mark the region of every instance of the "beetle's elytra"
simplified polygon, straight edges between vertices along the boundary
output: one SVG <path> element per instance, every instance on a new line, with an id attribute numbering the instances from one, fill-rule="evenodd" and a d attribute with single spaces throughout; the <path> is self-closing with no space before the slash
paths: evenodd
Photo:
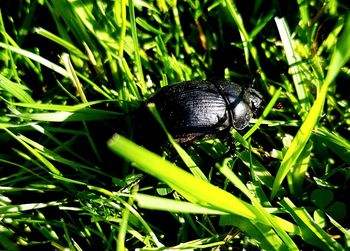
<path id="1" fill-rule="evenodd" d="M 245 87 L 232 81 L 222 80 L 194 80 L 166 86 L 162 88 L 149 99 L 146 103 L 154 103 L 165 125 L 174 138 L 179 142 L 186 142 L 214 136 L 233 127 L 238 130 L 244 129 L 258 109 L 262 108 L 262 96 L 257 91 L 250 87 Z"/>

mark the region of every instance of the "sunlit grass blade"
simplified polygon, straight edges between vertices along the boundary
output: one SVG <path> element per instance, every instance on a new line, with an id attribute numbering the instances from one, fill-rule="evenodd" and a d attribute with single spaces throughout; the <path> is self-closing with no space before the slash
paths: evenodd
<path id="1" fill-rule="evenodd" d="M 350 18 L 349 16 L 346 20 L 342 33 L 336 45 L 336 47 L 332 54 L 331 60 L 329 65 L 328 70 L 325 81 L 325 85 L 327 86 L 331 84 L 335 79 L 341 69 L 344 65 L 344 64 L 348 62 L 350 55 L 350 49 L 349 51 L 348 46 L 350 43 Z"/>
<path id="2" fill-rule="evenodd" d="M 4 43 L 0 43 L 0 47 L 2 47 L 6 45 L 7 48 L 16 48 L 20 49 L 20 47 L 16 41 L 7 33 L 3 22 L 2 16 L 0 10 L 0 33 L 3 35 L 4 39 Z M 19 80 L 19 78 L 16 65 L 17 61 L 15 55 L 13 55 L 11 50 L 6 50 L 6 54 L 8 55 L 9 59 L 6 57 L 3 58 L 7 61 L 6 64 L 10 66 L 11 70 L 12 73 L 17 80 Z M 24 57 L 24 61 L 27 63 L 31 70 L 40 76 L 40 69 L 32 62 L 28 59 Z"/>
<path id="3" fill-rule="evenodd" d="M 285 199 L 279 203 L 284 207 L 297 223 L 300 228 L 301 233 L 301 237 L 302 237 L 304 241 L 318 247 L 322 250 L 343 250 L 340 245 L 333 239 L 321 228 L 317 225 L 305 209 L 295 207 L 289 199 L 285 198 Z"/>
<path id="4" fill-rule="evenodd" d="M 22 135 L 16 135 L 6 128 L 0 128 L 4 130 L 15 139 L 20 143 L 32 154 L 46 167 L 48 171 L 54 175 L 61 175 L 61 172 L 49 161 L 42 155 L 40 153 L 37 149 L 26 142 L 26 138 L 27 140 L 28 138 Z"/>
<path id="5" fill-rule="evenodd" d="M 99 187 L 90 185 L 87 185 L 88 189 L 99 192 L 100 193 L 104 195 L 113 199 L 113 200 L 117 199 L 118 203 L 120 203 L 129 210 L 131 214 L 129 216 L 130 218 L 135 217 L 131 220 L 138 220 L 142 225 L 144 229 L 149 235 L 157 246 L 160 247 L 164 246 L 158 239 L 148 223 L 147 223 L 136 209 L 123 199 L 111 191 L 104 188 Z M 120 205 L 115 203 L 116 202 L 108 200 L 108 203 L 110 206 L 115 207 L 120 210 Z"/>
<path id="6" fill-rule="evenodd" d="M 302 74 L 303 70 L 301 67 L 301 60 L 300 56 L 295 53 L 292 38 L 291 38 L 289 29 L 287 24 L 283 18 L 277 18 L 276 16 L 275 21 L 278 29 L 284 48 L 288 64 L 289 64 L 290 70 L 297 95 L 301 106 L 307 110 L 310 108 L 310 103 L 306 93 L 308 93 L 306 88 L 304 78 Z"/>
<path id="7" fill-rule="evenodd" d="M 50 69 L 54 71 L 63 76 L 68 76 L 68 75 L 67 71 L 63 68 L 40 56 L 26 50 L 25 50 L 8 45 L 4 44 L 5 43 L 0 42 L 0 48 L 7 49 L 8 49 L 14 52 L 32 60 L 40 63 Z"/>
<path id="8" fill-rule="evenodd" d="M 41 110 L 45 110 L 63 112 L 73 112 L 98 104 L 106 102 L 116 102 L 119 100 L 96 100 L 98 101 L 93 101 L 85 103 L 80 103 L 76 105 L 66 105 L 39 103 L 24 103 L 8 102 L 11 106 L 18 107 L 23 107 Z"/>
<path id="9" fill-rule="evenodd" d="M 82 5 L 77 2 L 65 1 L 45 1 L 54 17 L 62 17 L 55 19 L 59 34 L 68 40 L 70 37 L 65 29 L 64 24 L 68 26 L 71 30 L 74 36 L 81 41 L 89 42 L 89 46 L 95 49 L 96 47 L 91 38 L 91 34 L 89 34 L 89 28 L 93 31 L 93 24 L 97 25 L 96 26 L 96 30 L 98 31 L 100 26 L 96 22 L 95 18 L 92 16 L 91 9 L 92 5 Z M 105 36 L 101 36 L 102 41 Z"/>
<path id="10" fill-rule="evenodd" d="M 4 215 L 12 213 L 27 211 L 44 208 L 52 206 L 58 206 L 63 204 L 62 202 L 54 201 L 50 201 L 52 202 L 44 203 L 31 203 L 15 205 L 4 206 L 0 206 L 0 214 L 4 214 Z"/>
<path id="11" fill-rule="evenodd" d="M 302 28 L 306 28 L 305 27 L 310 21 L 308 6 L 309 5 L 305 2 L 301 0 L 297 0 L 298 5 L 300 13 L 301 19 L 301 24 L 300 24 Z"/>
<path id="12" fill-rule="evenodd" d="M 56 43 L 65 48 L 70 52 L 82 59 L 87 60 L 88 60 L 88 57 L 78 48 L 72 43 L 43 28 L 37 28 L 33 31 L 36 33 Z"/>
<path id="13" fill-rule="evenodd" d="M 18 83 L 13 82 L 1 74 L 0 75 L 0 89 L 5 90 L 9 94 L 12 96 L 25 103 L 33 103 L 35 102 L 29 94 L 29 89 L 25 86 Z"/>
<path id="14" fill-rule="evenodd" d="M 48 68 L 65 77 L 69 76 L 68 72 L 62 67 L 48 60 L 43 57 L 26 50 L 19 48 L 0 42 L 0 48 L 8 49 L 9 50 L 13 52 L 23 56 L 25 60 L 29 60 L 31 63 L 30 59 L 41 64 Z M 101 87 L 96 84 L 83 75 L 78 72 L 75 72 L 78 76 L 90 85 L 97 91 L 107 98 L 111 98 L 110 97 L 106 92 L 101 89 Z"/>
<path id="15" fill-rule="evenodd" d="M 250 33 L 249 36 L 253 39 L 265 28 L 268 23 L 272 20 L 276 13 L 276 11 L 275 9 L 271 9 L 269 13 L 265 16 L 260 18 L 262 19 L 258 20 L 258 23 Z"/>
<path id="16" fill-rule="evenodd" d="M 108 111 L 94 109 L 90 109 L 86 108 L 87 109 L 82 109 L 72 112 L 54 112 L 32 113 L 23 113 L 15 115 L 15 116 L 23 119 L 39 121 L 53 122 L 74 121 L 90 121 L 99 120 L 114 119 L 122 114 Z"/>
<path id="17" fill-rule="evenodd" d="M 189 202 L 173 200 L 139 193 L 134 195 L 135 199 L 140 207 L 152 210 L 161 210 L 171 212 L 183 213 L 206 214 L 212 214 L 216 215 L 227 214 L 229 213 L 223 211 L 215 210 L 200 206 L 200 205 Z"/>
<path id="18" fill-rule="evenodd" d="M 271 194 L 271 199 L 275 196 L 283 180 L 287 174 L 296 163 L 305 146 L 311 135 L 312 131 L 318 123 L 324 104 L 326 97 L 328 88 L 330 84 L 334 81 L 336 76 L 339 72 L 342 66 L 348 61 L 350 56 L 350 52 L 348 49 L 348 44 L 350 44 L 350 18 L 348 18 L 345 28 L 341 37 L 333 53 L 329 69 L 326 78 L 316 99 L 313 105 L 310 110 L 308 115 L 303 123 L 289 148 L 286 153 L 276 176 Z"/>
<path id="19" fill-rule="evenodd" d="M 263 86 L 267 92 L 268 89 L 267 86 L 265 82 L 267 78 L 265 73 L 261 65 L 258 53 L 257 52 L 257 48 L 253 45 L 252 41 L 252 37 L 249 36 L 249 34 L 245 28 L 242 17 L 238 11 L 234 1 L 230 0 L 226 0 L 221 3 L 225 6 L 224 7 L 228 9 L 228 11 L 238 27 L 238 28 L 240 32 L 243 44 L 245 48 L 245 51 L 249 51 L 250 52 L 259 71 L 261 78 L 264 82 L 263 81 Z M 248 54 L 245 58 L 249 58 Z"/>
<path id="20" fill-rule="evenodd" d="M 148 104 L 148 108 L 157 121 L 161 126 L 169 141 L 175 149 L 181 158 L 190 170 L 194 175 L 195 176 L 205 181 L 208 181 L 207 177 L 204 174 L 192 159 L 187 153 L 174 139 L 168 131 L 163 122 L 161 117 L 156 108 L 155 104 L 151 103 L 153 104 Z"/>
<path id="21" fill-rule="evenodd" d="M 313 146 L 313 142 L 309 141 L 306 145 L 303 151 L 296 162 L 291 171 L 287 176 L 290 191 L 292 195 L 296 195 L 300 193 L 302 188 L 303 182 L 310 163 L 311 157 L 311 153 Z"/>
<path id="22" fill-rule="evenodd" d="M 268 115 L 271 111 L 281 95 L 282 90 L 281 88 L 277 90 L 276 90 L 268 104 L 266 106 L 263 112 L 256 122 L 249 130 L 243 137 L 246 140 L 258 129 L 260 125 L 263 121 Z"/>
<path id="23" fill-rule="evenodd" d="M 156 177 L 160 180 L 166 183 L 181 194 L 190 201 L 209 208 L 239 215 L 248 219 L 261 222 L 264 224 L 268 224 L 264 219 L 260 217 L 254 207 L 219 188 L 214 186 L 207 182 L 197 178 L 171 163 L 163 159 L 159 156 L 139 146 L 120 135 L 115 135 L 108 143 L 111 150 L 117 154 L 128 160 L 136 163 L 138 168 Z"/>
<path id="24" fill-rule="evenodd" d="M 252 167 L 251 167 L 254 172 L 254 175 L 257 180 L 263 185 L 264 185 L 271 190 L 272 190 L 273 183 L 274 179 L 270 172 L 256 159 L 252 157 L 252 159 L 250 159 L 250 155 L 249 151 L 246 150 L 241 152 L 237 153 L 238 158 L 248 167 L 251 165 L 250 160 L 252 161 Z"/>
<path id="25" fill-rule="evenodd" d="M 192 69 L 185 64 L 184 64 L 178 59 L 173 55 L 169 54 L 169 53 L 166 47 L 165 42 L 161 36 L 157 36 L 155 39 L 156 45 L 157 58 L 161 61 L 161 64 L 163 67 L 162 73 L 166 74 L 166 78 L 173 82 L 181 80 L 188 80 L 189 76 L 193 75 L 192 74 Z"/>
<path id="26" fill-rule="evenodd" d="M 261 233 L 267 230 L 268 227 L 271 223 L 266 219 L 252 206 L 236 198 L 232 195 L 216 187 L 189 174 L 158 156 L 135 144 L 119 135 L 117 135 L 109 141 L 109 146 L 114 152 L 123 157 L 136 163 L 138 168 L 154 176 L 168 184 L 189 200 L 194 203 L 212 210 L 217 210 L 236 215 L 243 218 L 241 223 L 243 228 L 245 228 L 245 224 L 251 224 L 257 221 L 266 225 L 265 227 L 261 225 Z M 279 238 L 270 234 L 268 239 L 260 240 L 271 244 L 268 244 L 275 248 L 272 250 L 278 250 L 284 245 L 281 241 L 277 242 Z M 289 242 L 288 246 L 292 247 L 293 242 Z M 253 211 L 255 216 L 251 219 Z M 235 226 L 240 227 L 241 225 L 234 224 Z"/>
<path id="27" fill-rule="evenodd" d="M 77 91 L 78 96 L 80 97 L 83 103 L 88 103 L 88 101 L 82 87 L 81 83 L 78 78 L 76 73 L 71 62 L 68 54 L 66 53 L 64 53 L 61 57 L 61 59 L 68 73 L 68 75 Z"/>
<path id="28" fill-rule="evenodd" d="M 313 105 L 306 119 L 300 128 L 298 132 L 284 156 L 281 164 L 278 170 L 276 177 L 274 181 L 273 188 L 271 194 L 271 199 L 274 197 L 279 189 L 282 182 L 288 173 L 293 167 L 296 163 L 305 146 L 311 135 L 312 131 L 317 123 L 323 106 L 327 89 L 323 89 L 323 95 L 320 94 Z"/>
<path id="29" fill-rule="evenodd" d="M 280 239 L 273 230 L 273 229 L 265 225 L 255 224 L 241 217 L 234 215 L 224 215 L 220 217 L 220 225 L 225 226 L 239 225 L 241 230 L 245 232 L 250 234 L 248 235 L 252 238 L 253 244 L 255 239 L 259 242 L 254 244 L 260 248 L 264 250 L 288 250 L 287 246 Z"/>
<path id="30" fill-rule="evenodd" d="M 128 225 L 128 223 L 130 214 L 130 212 L 129 208 L 131 208 L 133 203 L 134 203 L 134 198 L 132 197 L 130 197 L 128 201 L 128 205 L 130 206 L 124 208 L 122 212 L 121 222 L 120 225 L 118 235 L 118 239 L 117 250 L 118 250 L 122 251 L 127 250 L 125 246 L 125 241 L 129 223 Z"/>
<path id="31" fill-rule="evenodd" d="M 330 222 L 344 234 L 345 240 L 345 246 L 346 248 L 350 248 L 350 230 L 345 228 L 336 221 L 331 217 L 328 215 L 327 215 L 330 220 Z"/>
<path id="32" fill-rule="evenodd" d="M 278 242 L 280 237 L 283 242 L 288 248 L 290 250 L 298 250 L 298 248 L 294 242 L 282 228 L 272 215 L 271 215 L 262 207 L 260 203 L 256 197 L 257 195 L 253 195 L 238 177 L 229 167 L 228 159 L 225 159 L 222 165 L 217 164 L 216 166 L 219 170 L 227 179 L 250 199 L 252 203 L 266 220 L 266 221 L 270 223 L 274 230 L 277 234 L 274 239 L 274 242 Z M 266 239 L 267 243 L 270 239 Z M 285 248 L 281 246 L 280 248 Z"/>
<path id="33" fill-rule="evenodd" d="M 313 137 L 315 137 L 326 143 L 326 146 L 332 151 L 337 154 L 339 158 L 343 159 L 347 164 L 350 164 L 350 141 L 341 136 L 329 131 L 329 130 L 324 127 L 320 127 L 315 130 L 314 133 Z"/>
<path id="34" fill-rule="evenodd" d="M 175 37 L 177 37 L 177 41 L 180 37 L 181 44 L 180 42 L 178 46 L 177 44 L 177 51 L 179 51 L 179 47 L 182 46 L 183 46 L 184 50 L 185 53 L 190 54 L 188 55 L 194 54 L 195 51 L 193 47 L 188 43 L 186 38 L 184 32 L 181 22 L 179 14 L 179 10 L 177 6 L 178 3 L 177 2 L 173 2 L 173 3 L 171 6 L 172 12 L 174 17 L 174 21 L 176 30 L 176 34 Z"/>
<path id="35" fill-rule="evenodd" d="M 129 12 L 131 28 L 132 35 L 134 48 L 135 58 L 137 70 L 137 78 L 139 82 L 140 80 L 140 87 L 143 93 L 147 92 L 146 91 L 145 78 L 144 80 L 143 68 L 141 63 L 140 50 L 137 34 L 136 22 L 134 6 L 134 2 L 133 0 L 129 0 L 128 2 L 129 6 Z"/>

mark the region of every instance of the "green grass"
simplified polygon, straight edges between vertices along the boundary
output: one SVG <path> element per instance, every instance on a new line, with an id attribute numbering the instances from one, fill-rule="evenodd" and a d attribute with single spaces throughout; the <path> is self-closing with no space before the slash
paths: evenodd
<path id="1" fill-rule="evenodd" d="M 350 171 L 350 108 L 349 83 L 350 6 L 343 1 L 294 1 L 286 3 L 279 1 L 252 1 L 245 7 L 241 1 L 155 1 L 19 0 L 0 3 L 0 249 L 9 250 L 35 249 L 56 250 L 259 250 L 348 250 L 350 246 L 348 199 Z M 205 79 L 213 77 L 231 79 L 252 84 L 265 96 L 265 110 L 243 131 L 230 130 L 236 146 L 235 156 L 227 155 L 228 147 L 218 139 L 209 139 L 190 145 L 179 145 L 165 129 L 154 134 L 166 134 L 169 142 L 161 157 L 132 142 L 136 126 L 135 109 L 155 91 L 165 85 L 198 78 Z M 157 120 L 162 123 L 154 107 L 149 107 Z"/>

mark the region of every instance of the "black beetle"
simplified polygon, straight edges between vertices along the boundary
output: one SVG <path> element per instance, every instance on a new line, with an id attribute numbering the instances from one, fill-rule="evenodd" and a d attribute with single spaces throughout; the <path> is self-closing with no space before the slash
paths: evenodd
<path id="1" fill-rule="evenodd" d="M 250 120 L 262 106 L 263 100 L 261 94 L 251 87 L 247 87 L 228 80 L 192 80 L 170 85 L 163 87 L 150 98 L 145 104 L 154 103 L 166 127 L 173 137 L 180 143 L 186 143 L 205 138 L 217 136 L 221 133 L 226 133 L 232 127 L 238 130 L 244 129 L 248 124 Z M 155 126 L 147 119 L 145 122 L 144 118 L 140 123 L 149 128 Z M 144 136 L 154 140 L 152 133 L 143 130 Z M 160 133 L 164 134 L 161 129 Z"/>

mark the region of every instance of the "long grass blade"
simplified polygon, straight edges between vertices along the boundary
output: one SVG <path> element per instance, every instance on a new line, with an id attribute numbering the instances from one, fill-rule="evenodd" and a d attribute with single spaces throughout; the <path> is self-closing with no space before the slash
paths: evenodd
<path id="1" fill-rule="evenodd" d="M 288 173 L 295 164 L 298 159 L 311 135 L 311 134 L 318 122 L 323 108 L 327 93 L 328 88 L 330 84 L 334 81 L 342 66 L 348 61 L 350 56 L 350 52 L 348 49 L 348 44 L 350 44 L 350 18 L 348 18 L 342 35 L 333 53 L 329 69 L 326 78 L 318 95 L 313 105 L 310 110 L 308 115 L 303 123 L 289 148 L 286 153 L 283 159 L 280 167 L 276 176 L 271 194 L 271 199 L 275 196 L 283 180 Z"/>
<path id="2" fill-rule="evenodd" d="M 35 103 L 35 102 L 29 94 L 28 92 L 29 90 L 27 87 L 18 83 L 13 82 L 4 76 L 0 74 L 0 87 L 1 89 L 6 91 L 7 92 L 12 96 L 25 103 Z"/>
<path id="3" fill-rule="evenodd" d="M 115 135 L 108 143 L 111 150 L 117 154 L 128 160 L 136 163 L 138 168 L 156 177 L 169 185 L 176 190 L 191 202 L 195 203 L 208 208 L 236 214 L 251 220 L 260 221 L 264 224 L 269 224 L 264 219 L 260 217 L 254 207 L 230 194 L 214 186 L 207 182 L 197 178 L 181 169 L 173 164 L 163 159 L 157 155 L 139 146 L 120 135 Z"/>

